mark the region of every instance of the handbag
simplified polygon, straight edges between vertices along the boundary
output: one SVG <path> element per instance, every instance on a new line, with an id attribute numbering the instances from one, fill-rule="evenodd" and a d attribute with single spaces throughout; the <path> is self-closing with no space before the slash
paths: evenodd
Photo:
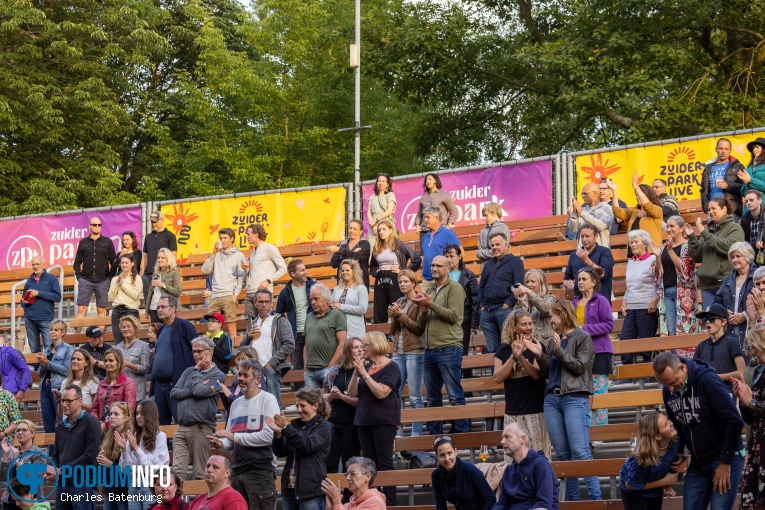
<path id="1" fill-rule="evenodd" d="M 438 464 L 435 456 L 433 453 L 422 451 L 401 451 L 400 453 L 402 458 L 408 461 L 408 469 L 436 468 Z"/>

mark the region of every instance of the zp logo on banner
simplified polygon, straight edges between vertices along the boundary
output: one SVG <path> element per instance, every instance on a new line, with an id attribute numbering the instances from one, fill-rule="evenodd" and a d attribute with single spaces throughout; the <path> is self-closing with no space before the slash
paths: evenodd
<path id="1" fill-rule="evenodd" d="M 62 467 L 60 475 L 57 467 L 50 457 L 39 452 L 23 452 L 10 461 L 10 465 L 17 467 L 8 470 L 6 481 L 14 499 L 30 503 L 37 503 L 49 499 L 61 485 L 63 499 L 71 500 L 66 494 L 66 489 L 128 487 L 138 488 L 142 487 L 153 488 L 157 482 L 163 487 L 168 487 L 171 481 L 170 467 L 150 465 L 112 466 L 79 465 L 75 466 L 66 465 Z M 29 497 L 23 497 L 16 493 L 11 484 L 13 474 L 21 484 L 29 487 Z M 46 479 L 45 475 L 50 472 L 56 473 L 55 482 L 50 490 L 43 494 Z M 141 499 L 145 497 L 140 494 L 124 497 Z M 103 502 L 101 496 L 94 496 L 94 501 Z M 78 499 L 84 495 L 70 495 Z M 24 464 L 25 457 L 29 457 Z"/>

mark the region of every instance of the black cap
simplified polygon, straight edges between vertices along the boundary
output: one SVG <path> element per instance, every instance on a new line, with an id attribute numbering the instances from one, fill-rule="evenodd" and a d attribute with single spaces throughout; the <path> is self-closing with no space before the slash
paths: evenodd
<path id="1" fill-rule="evenodd" d="M 748 143 L 747 145 L 747 149 L 751 154 L 755 145 L 759 145 L 765 149 L 765 138 L 759 137 L 753 141 Z"/>
<path id="2" fill-rule="evenodd" d="M 714 303 L 707 307 L 705 311 L 697 314 L 697 318 L 704 319 L 704 318 L 711 319 L 716 318 L 720 318 L 727 321 L 729 316 L 728 309 L 720 303 Z"/>
<path id="3" fill-rule="evenodd" d="M 100 327 L 96 326 L 91 326 L 87 328 L 86 333 L 86 337 L 91 338 L 97 338 L 103 335 L 103 332 Z"/>

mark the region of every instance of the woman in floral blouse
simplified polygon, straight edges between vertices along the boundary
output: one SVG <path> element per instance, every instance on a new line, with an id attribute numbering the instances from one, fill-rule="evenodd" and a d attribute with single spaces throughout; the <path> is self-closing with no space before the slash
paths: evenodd
<path id="1" fill-rule="evenodd" d="M 2 374 L 0 374 L 0 442 L 8 438 L 13 443 L 15 439 L 14 433 L 18 423 L 22 420 L 17 401 L 14 395 L 2 387 Z"/>

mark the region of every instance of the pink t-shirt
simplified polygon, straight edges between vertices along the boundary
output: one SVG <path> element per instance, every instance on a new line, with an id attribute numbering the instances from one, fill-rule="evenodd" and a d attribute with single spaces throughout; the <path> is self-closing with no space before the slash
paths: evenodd
<path id="1" fill-rule="evenodd" d="M 205 494 L 201 494 L 197 496 L 191 504 L 189 510 L 248 510 L 248 507 L 243 497 L 235 490 L 232 487 L 228 486 L 210 498 Z"/>

